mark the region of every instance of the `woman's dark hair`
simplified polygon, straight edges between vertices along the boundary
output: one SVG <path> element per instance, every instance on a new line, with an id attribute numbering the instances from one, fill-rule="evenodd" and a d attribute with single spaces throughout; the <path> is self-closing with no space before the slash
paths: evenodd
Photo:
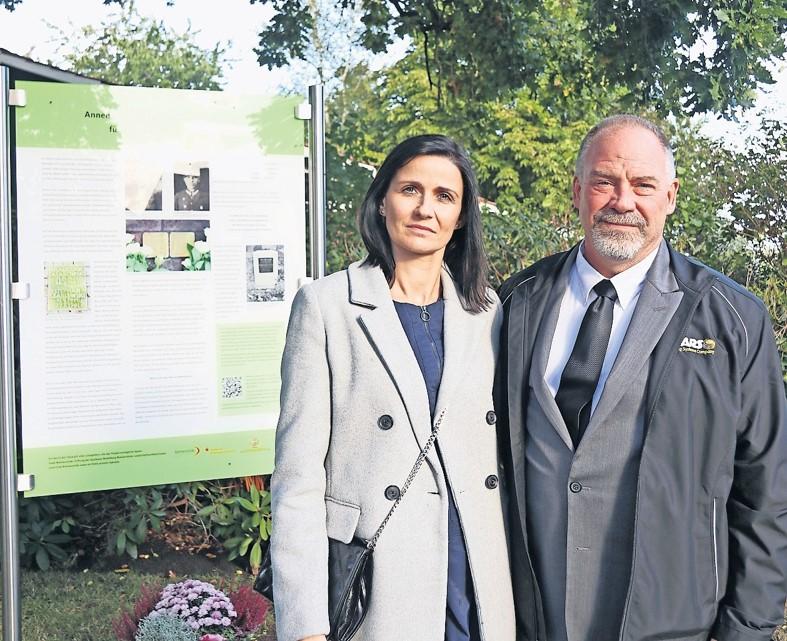
<path id="1" fill-rule="evenodd" d="M 395 263 L 384 217 L 380 215 L 380 209 L 392 179 L 399 170 L 414 158 L 420 156 L 440 156 L 449 159 L 457 168 L 462 176 L 463 192 L 460 217 L 461 227 L 455 230 L 445 250 L 444 260 L 457 286 L 463 308 L 474 314 L 488 308 L 491 301 L 487 295 L 488 275 L 488 264 L 483 246 L 478 184 L 468 156 L 456 142 L 446 136 L 429 134 L 411 137 L 398 144 L 386 157 L 369 187 L 358 212 L 358 225 L 361 236 L 368 252 L 364 264 L 381 267 L 389 283 L 393 284 Z"/>

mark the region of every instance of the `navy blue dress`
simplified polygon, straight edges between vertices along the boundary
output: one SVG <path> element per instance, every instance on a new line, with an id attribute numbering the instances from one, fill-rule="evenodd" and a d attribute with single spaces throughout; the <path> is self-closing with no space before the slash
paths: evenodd
<path id="1" fill-rule="evenodd" d="M 457 509 L 449 486 L 448 497 L 448 574 L 445 641 L 474 641 L 478 639 L 474 593 L 465 544 Z M 444 301 L 440 300 L 424 307 L 394 301 L 396 310 L 423 375 L 428 394 L 431 416 L 434 421 L 437 396 L 441 379 L 444 360 L 443 333 Z M 438 441 L 436 450 L 442 462 Z"/>

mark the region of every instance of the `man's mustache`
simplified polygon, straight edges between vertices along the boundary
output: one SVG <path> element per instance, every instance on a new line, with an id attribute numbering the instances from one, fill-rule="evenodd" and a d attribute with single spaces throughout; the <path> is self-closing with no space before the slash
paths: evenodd
<path id="1" fill-rule="evenodd" d="M 609 209 L 605 209 L 598 212 L 593 218 L 594 225 L 603 222 L 612 224 L 636 226 L 641 229 L 645 228 L 647 223 L 643 216 L 635 212 L 620 213 Z"/>

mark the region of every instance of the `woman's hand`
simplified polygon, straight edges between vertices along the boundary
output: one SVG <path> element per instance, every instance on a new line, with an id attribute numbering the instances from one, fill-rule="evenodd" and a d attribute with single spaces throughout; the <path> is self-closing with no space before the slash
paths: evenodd
<path id="1" fill-rule="evenodd" d="M 312 636 L 306 637 L 300 640 L 301 641 L 326 641 L 326 636 L 324 635 L 316 635 Z"/>

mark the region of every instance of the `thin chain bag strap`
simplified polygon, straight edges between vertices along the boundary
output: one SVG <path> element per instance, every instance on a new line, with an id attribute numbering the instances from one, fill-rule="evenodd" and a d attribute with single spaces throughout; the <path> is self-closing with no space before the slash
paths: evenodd
<path id="1" fill-rule="evenodd" d="M 404 496 L 418 472 L 436 439 L 446 410 L 443 409 L 433 427 L 430 436 L 418 456 L 408 476 L 401 489 L 399 496 L 394 503 L 373 536 L 367 543 L 367 549 L 374 550 L 380 536 L 394 512 L 401 502 Z"/>

